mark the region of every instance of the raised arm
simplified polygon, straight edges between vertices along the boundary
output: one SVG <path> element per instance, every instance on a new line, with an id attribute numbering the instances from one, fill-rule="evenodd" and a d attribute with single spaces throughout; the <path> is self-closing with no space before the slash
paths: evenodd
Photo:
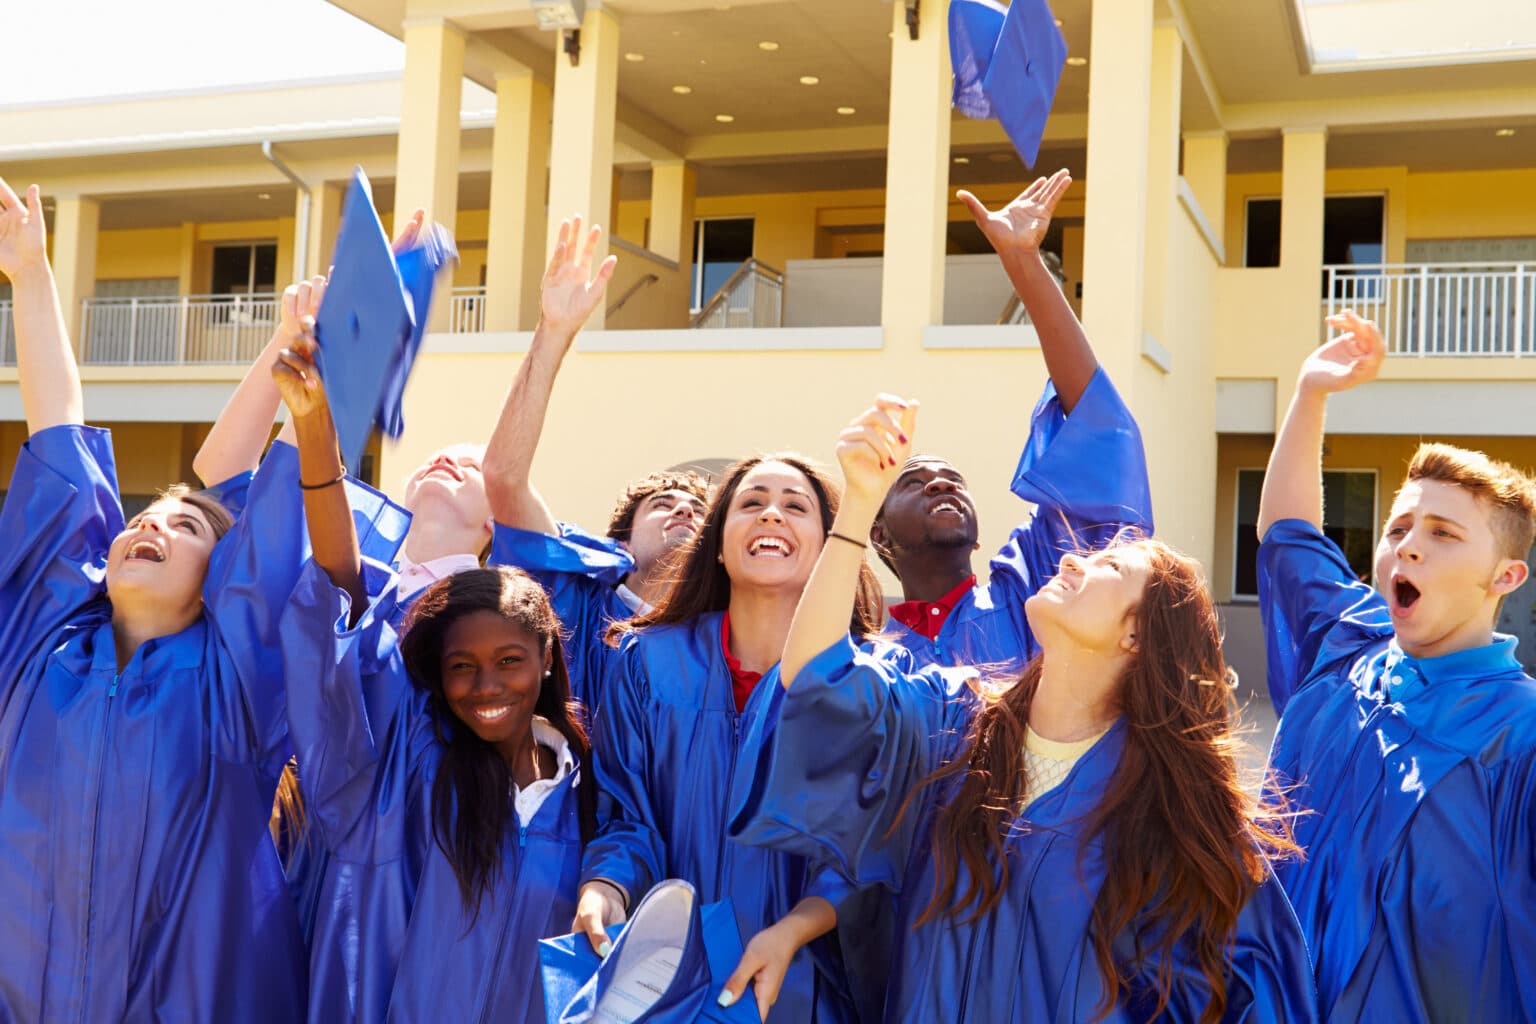
<path id="1" fill-rule="evenodd" d="M 350 596 L 354 624 L 367 605 L 358 538 L 344 483 L 345 475 L 328 400 L 314 360 L 318 344 L 314 336 L 314 317 L 302 318 L 302 331 L 288 348 L 281 349 L 271 370 L 272 378 L 290 412 L 299 451 L 299 480 L 304 493 L 304 510 L 314 562 L 329 575 L 331 582 Z"/>
<path id="2" fill-rule="evenodd" d="M 1263 484 L 1257 530 L 1261 542 L 1275 522 L 1290 519 L 1302 520 L 1321 530 L 1323 515 L 1321 467 L 1327 396 L 1375 378 L 1386 355 L 1385 345 L 1375 325 L 1347 310 L 1327 319 L 1330 326 L 1344 332 L 1313 352 L 1302 365 L 1294 395 L 1274 447 Z"/>
<path id="3" fill-rule="evenodd" d="M 910 452 L 919 403 L 881 393 L 870 407 L 841 432 L 835 452 L 845 477 L 845 491 L 829 535 L 799 601 L 781 659 L 781 682 L 787 690 L 806 663 L 836 642 L 847 639 L 847 625 L 852 613 L 859 573 L 866 552 L 863 543 L 885 496 Z"/>
<path id="4" fill-rule="evenodd" d="M 1046 235 L 1055 208 L 1073 181 L 1065 168 L 1050 177 L 1038 179 L 1004 208 L 992 213 L 971 193 L 962 189 L 958 194 L 997 253 L 1038 334 L 1048 372 L 1055 385 L 1064 412 L 1070 413 L 1094 376 L 1098 363 L 1082 327 L 1055 277 L 1041 259 L 1040 246 Z"/>
<path id="5" fill-rule="evenodd" d="M 541 316 L 528 352 L 520 365 L 487 448 L 484 464 L 487 494 L 495 521 L 506 526 L 552 535 L 559 529 L 545 502 L 531 484 L 530 471 L 545 420 L 556 375 L 575 336 L 602 298 L 618 259 L 610 255 L 599 268 L 594 279 L 590 274 L 591 261 L 602 230 L 595 225 L 581 244 L 581 217 L 562 222 L 559 238 L 543 278 L 541 288 Z"/>
<path id="6" fill-rule="evenodd" d="M 53 275 L 46 253 L 46 231 L 38 185 L 29 186 L 24 201 L 0 178 L 0 269 L 11 282 L 19 380 L 29 436 L 53 426 L 83 423 L 83 396 L 74 353 L 71 349 Z"/>

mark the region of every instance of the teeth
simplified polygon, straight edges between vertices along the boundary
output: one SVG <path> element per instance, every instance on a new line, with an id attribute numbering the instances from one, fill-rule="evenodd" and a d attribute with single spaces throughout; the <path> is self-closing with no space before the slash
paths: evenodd
<path id="1" fill-rule="evenodd" d="M 132 559 L 146 558 L 158 563 L 163 561 L 163 557 L 160 551 L 152 542 L 140 541 L 131 545 L 127 553 L 127 558 Z"/>
<path id="2" fill-rule="evenodd" d="M 958 506 L 952 502 L 947 501 L 943 501 L 933 507 L 932 512 L 937 512 L 946 511 L 959 514 L 960 510 Z"/>
<path id="3" fill-rule="evenodd" d="M 490 722 L 499 720 L 509 714 L 511 709 L 509 705 L 503 705 L 491 708 L 481 708 L 475 709 L 474 713 L 478 719 L 484 722 Z"/>
<path id="4" fill-rule="evenodd" d="M 787 555 L 789 550 L 787 543 L 777 537 L 762 537 L 753 541 L 749 549 L 750 553 L 755 555 L 765 551 L 771 551 L 781 555 Z"/>

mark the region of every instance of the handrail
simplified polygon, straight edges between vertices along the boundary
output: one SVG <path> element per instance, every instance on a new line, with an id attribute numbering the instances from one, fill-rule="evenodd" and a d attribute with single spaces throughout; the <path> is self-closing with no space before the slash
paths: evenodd
<path id="1" fill-rule="evenodd" d="M 610 247 L 656 264 L 669 271 L 675 271 L 679 269 L 678 263 L 653 251 L 625 240 L 616 236 L 610 236 L 608 242 Z"/>
<path id="2" fill-rule="evenodd" d="M 606 308 L 605 316 L 610 317 L 619 312 L 632 297 L 642 290 L 654 284 L 658 283 L 660 279 L 658 275 L 653 273 L 647 273 L 635 282 L 612 304 Z"/>
<path id="3" fill-rule="evenodd" d="M 730 276 L 690 321 L 690 328 L 701 328 L 720 318 L 724 309 L 728 319 L 727 304 L 741 292 L 741 307 L 748 315 L 750 326 L 782 326 L 782 295 L 785 277 L 782 272 L 763 263 L 754 257 L 743 262 Z M 742 283 L 753 278 L 753 284 L 762 283 L 771 294 L 767 316 L 759 318 L 757 308 L 757 287 L 743 288 Z M 759 323 L 760 318 L 770 322 Z"/>

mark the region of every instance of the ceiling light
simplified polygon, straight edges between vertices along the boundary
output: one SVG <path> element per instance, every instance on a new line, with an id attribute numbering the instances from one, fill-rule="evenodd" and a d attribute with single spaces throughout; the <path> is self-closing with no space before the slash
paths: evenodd
<path id="1" fill-rule="evenodd" d="M 840 115 L 852 115 L 856 113 L 856 108 L 849 106 L 839 106 L 835 111 Z"/>
<path id="2" fill-rule="evenodd" d="M 644 54 L 636 52 L 626 52 L 623 57 L 626 61 L 635 63 L 642 62 L 646 59 Z"/>
<path id="3" fill-rule="evenodd" d="M 531 0 L 531 4 L 538 28 L 542 30 L 577 29 L 581 28 L 585 5 L 585 0 Z"/>
<path id="4" fill-rule="evenodd" d="M 1070 66 L 1079 67 L 1087 64 L 1087 58 L 1077 56 L 1073 56 L 1067 58 L 1065 63 Z"/>
<path id="5" fill-rule="evenodd" d="M 1498 137 L 1509 137 L 1516 134 L 1516 129 L 1512 128 L 1500 128 L 1494 133 Z"/>
<path id="6" fill-rule="evenodd" d="M 1003 152 L 994 152 L 987 157 L 991 162 L 1001 164 L 1012 162 L 1014 158 L 1011 153 Z"/>
<path id="7" fill-rule="evenodd" d="M 758 43 L 759 49 L 770 52 L 776 51 L 781 47 L 778 42 L 770 40 L 763 40 Z"/>
<path id="8" fill-rule="evenodd" d="M 260 200 L 271 200 L 271 194 L 266 192 L 262 192 L 257 194 L 257 198 Z"/>
<path id="9" fill-rule="evenodd" d="M 693 91 L 691 86 L 681 84 L 672 86 L 672 92 L 679 95 L 688 95 Z"/>
<path id="10" fill-rule="evenodd" d="M 715 115 L 715 120 L 720 123 L 732 123 L 735 119 L 733 115 L 724 113 Z"/>
<path id="11" fill-rule="evenodd" d="M 819 77 L 812 75 L 804 75 L 799 78 L 800 85 L 813 86 L 819 84 L 820 80 Z"/>
<path id="12" fill-rule="evenodd" d="M 970 164 L 970 159 L 965 156 L 957 156 L 953 158 L 953 163 L 960 165 Z"/>

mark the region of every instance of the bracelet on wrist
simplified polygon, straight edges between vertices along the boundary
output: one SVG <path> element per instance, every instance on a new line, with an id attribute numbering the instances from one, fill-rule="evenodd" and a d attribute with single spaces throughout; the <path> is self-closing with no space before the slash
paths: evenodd
<path id="1" fill-rule="evenodd" d="M 316 491 L 328 488 L 342 482 L 347 475 L 344 466 L 342 470 L 335 478 L 319 483 L 309 484 L 300 480 L 299 485 L 300 489 L 306 491 Z"/>
<path id="2" fill-rule="evenodd" d="M 830 539 L 835 539 L 840 540 L 866 550 L 868 546 L 867 542 L 861 541 L 842 533 L 835 531 L 828 531 L 827 536 Z"/>

